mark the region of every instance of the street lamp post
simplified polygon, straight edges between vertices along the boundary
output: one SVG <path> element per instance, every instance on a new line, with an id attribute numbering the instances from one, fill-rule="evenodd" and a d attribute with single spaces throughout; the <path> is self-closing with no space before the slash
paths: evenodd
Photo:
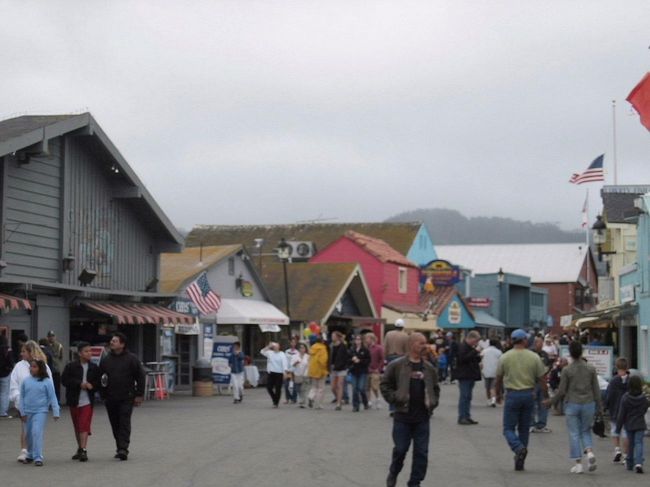
<path id="1" fill-rule="evenodd" d="M 602 247 L 606 243 L 607 239 L 606 232 L 607 228 L 606 224 L 603 220 L 601 215 L 598 215 L 596 221 L 592 227 L 592 235 L 594 244 L 597 246 L 598 258 L 599 262 L 602 262 L 602 256 L 605 255 L 615 254 L 617 252 L 609 251 L 603 251 Z"/>
<path id="2" fill-rule="evenodd" d="M 278 245 L 277 252 L 278 258 L 282 261 L 283 267 L 284 283 L 286 315 L 290 317 L 290 303 L 289 298 L 288 283 L 287 264 L 290 258 L 290 254 L 291 246 L 287 243 L 285 238 L 282 238 Z"/>
<path id="3" fill-rule="evenodd" d="M 505 281 L 505 274 L 501 267 L 497 274 L 497 278 L 499 289 L 499 320 L 507 324 L 507 319 L 504 319 L 505 311 L 505 302 L 503 289 Z"/>

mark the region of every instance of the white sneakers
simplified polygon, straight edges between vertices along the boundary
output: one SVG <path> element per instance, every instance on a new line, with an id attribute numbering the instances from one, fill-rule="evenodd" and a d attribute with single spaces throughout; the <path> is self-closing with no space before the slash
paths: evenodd
<path id="1" fill-rule="evenodd" d="M 596 462 L 596 458 L 593 452 L 589 451 L 591 452 L 587 452 L 588 471 L 591 472 L 595 471 L 597 468 Z"/>
<path id="2" fill-rule="evenodd" d="M 589 472 L 593 472 L 597 469 L 596 458 L 593 452 L 589 451 L 591 452 L 587 452 L 586 457 L 587 468 Z M 584 473 L 584 467 L 582 463 L 576 463 L 570 470 L 571 473 L 576 474 L 580 474 Z"/>
<path id="3" fill-rule="evenodd" d="M 581 463 L 577 463 L 570 469 L 570 473 L 577 474 L 581 474 L 584 472 L 583 467 Z"/>
<path id="4" fill-rule="evenodd" d="M 28 452 L 26 449 L 21 449 L 21 452 L 17 458 L 17 461 L 23 463 L 26 461 Z"/>

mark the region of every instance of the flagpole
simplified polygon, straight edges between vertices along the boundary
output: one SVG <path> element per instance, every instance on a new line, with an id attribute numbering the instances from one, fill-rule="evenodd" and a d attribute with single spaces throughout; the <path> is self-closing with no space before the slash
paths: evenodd
<path id="1" fill-rule="evenodd" d="M 617 160 L 617 142 L 616 119 L 616 100 L 612 100 L 612 111 L 613 133 L 613 163 L 614 169 L 613 167 L 614 179 L 614 185 L 618 185 L 617 170 L 618 163 Z"/>
<path id="2" fill-rule="evenodd" d="M 585 227 L 585 231 L 587 251 L 586 255 L 589 256 L 590 250 L 589 233 L 590 235 L 589 218 L 589 200 L 588 202 L 589 194 L 589 189 L 587 186 L 586 190 L 585 209 L 585 220 L 586 222 Z M 591 287 L 590 286 L 590 262 L 587 257 L 587 288 Z"/>

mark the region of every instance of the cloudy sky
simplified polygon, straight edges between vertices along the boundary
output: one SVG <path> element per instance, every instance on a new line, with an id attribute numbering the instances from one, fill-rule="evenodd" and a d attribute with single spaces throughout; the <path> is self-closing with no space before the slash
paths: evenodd
<path id="1" fill-rule="evenodd" d="M 90 111 L 178 227 L 188 228 L 197 223 L 280 223 L 331 217 L 340 221 L 375 221 L 405 210 L 427 207 L 455 208 L 469 216 L 500 216 L 561 223 L 564 228 L 578 228 L 586 186 L 590 186 L 592 219 L 598 202 L 598 183 L 576 187 L 566 182 L 572 173 L 584 170 L 597 155 L 605 152 L 609 183 L 613 183 L 612 132 L 612 100 L 617 100 L 619 184 L 650 183 L 650 133 L 642 127 L 624 98 L 650 68 L 650 4 L 646 1 L 414 1 L 157 1 L 0 1 L 0 59 L 3 67 L 0 85 L 0 117 Z"/>

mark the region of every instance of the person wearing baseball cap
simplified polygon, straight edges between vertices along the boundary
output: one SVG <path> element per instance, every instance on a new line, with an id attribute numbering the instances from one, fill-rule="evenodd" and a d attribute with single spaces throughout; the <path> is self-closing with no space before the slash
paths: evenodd
<path id="1" fill-rule="evenodd" d="M 515 470 L 520 471 L 524 470 L 525 459 L 528 453 L 527 449 L 535 401 L 535 388 L 538 384 L 541 389 L 543 397 L 548 399 L 548 391 L 545 379 L 546 369 L 539 355 L 527 349 L 528 335 L 523 329 L 517 329 L 512 332 L 511 337 L 513 348 L 501 356 L 497 368 L 496 387 L 497 403 L 502 403 L 504 387 L 506 391 L 503 419 L 503 433 L 509 446 L 514 453 Z"/>

